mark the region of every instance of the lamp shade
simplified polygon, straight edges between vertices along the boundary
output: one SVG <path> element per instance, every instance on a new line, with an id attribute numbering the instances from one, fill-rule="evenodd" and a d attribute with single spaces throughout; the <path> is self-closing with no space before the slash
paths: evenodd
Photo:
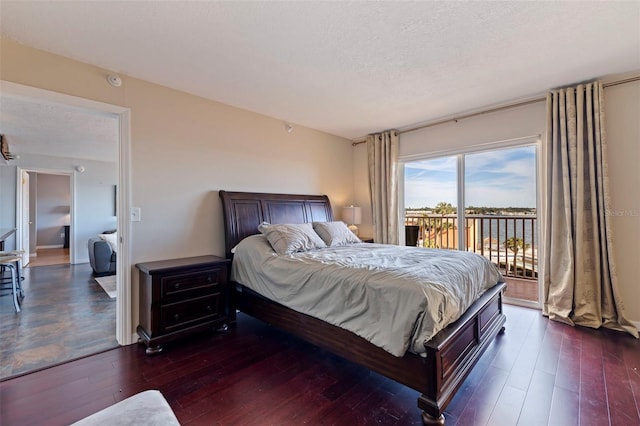
<path id="1" fill-rule="evenodd" d="M 344 222 L 348 224 L 353 224 L 357 225 L 362 223 L 361 207 L 357 207 L 352 205 L 347 207 L 343 207 L 341 217 Z"/>

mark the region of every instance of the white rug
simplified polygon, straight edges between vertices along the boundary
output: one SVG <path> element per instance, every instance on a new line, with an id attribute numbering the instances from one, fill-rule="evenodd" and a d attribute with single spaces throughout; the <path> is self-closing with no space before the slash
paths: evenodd
<path id="1" fill-rule="evenodd" d="M 116 298 L 117 294 L 116 283 L 116 275 L 110 275 L 112 276 L 98 277 L 94 278 L 96 281 L 103 289 L 112 299 Z"/>
<path id="2" fill-rule="evenodd" d="M 123 400 L 75 423 L 71 426 L 128 425 L 138 425 L 143 424 L 150 425 L 181 426 L 168 403 L 161 393 L 157 390 L 147 390 Z"/>

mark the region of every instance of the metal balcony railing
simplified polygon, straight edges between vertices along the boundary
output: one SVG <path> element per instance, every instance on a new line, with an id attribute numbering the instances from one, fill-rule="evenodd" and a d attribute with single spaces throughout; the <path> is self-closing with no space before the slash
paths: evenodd
<path id="1" fill-rule="evenodd" d="M 536 280 L 538 263 L 536 245 L 537 225 L 537 219 L 535 215 L 475 214 L 469 214 L 465 216 L 464 237 L 464 250 L 472 251 L 486 257 L 499 267 L 504 276 Z M 417 246 L 429 248 L 458 249 L 458 233 L 460 232 L 457 215 L 419 214 L 406 213 L 405 220 L 407 243 L 413 246 L 414 239 Z"/>

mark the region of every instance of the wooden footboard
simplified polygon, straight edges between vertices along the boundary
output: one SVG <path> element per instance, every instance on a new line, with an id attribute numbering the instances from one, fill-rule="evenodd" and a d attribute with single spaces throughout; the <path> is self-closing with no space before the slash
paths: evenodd
<path id="1" fill-rule="evenodd" d="M 416 390 L 422 393 L 418 400 L 418 407 L 423 410 L 423 423 L 428 424 L 444 424 L 443 412 L 455 393 L 492 340 L 504 327 L 505 317 L 502 311 L 502 294 L 505 284 L 501 282 L 489 290 L 467 310 L 460 319 L 443 330 L 425 345 L 427 357 L 423 357 L 409 352 L 402 357 L 396 357 L 353 333 L 275 303 L 236 283 L 236 303 L 239 310 L 292 334 Z"/>
<path id="2" fill-rule="evenodd" d="M 497 334 L 504 331 L 504 326 L 506 319 L 502 309 L 502 294 L 505 287 L 505 283 L 500 283 L 489 290 L 468 309 L 462 317 L 439 333 L 426 343 L 428 370 L 427 387 L 419 390 L 423 393 L 418 400 L 418 407 L 435 419 L 440 417 L 460 386 L 480 357 Z"/>

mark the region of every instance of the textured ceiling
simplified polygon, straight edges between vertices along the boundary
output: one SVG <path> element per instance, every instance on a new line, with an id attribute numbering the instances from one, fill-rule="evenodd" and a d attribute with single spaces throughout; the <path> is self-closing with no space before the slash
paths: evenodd
<path id="1" fill-rule="evenodd" d="M 0 132 L 6 136 L 11 153 L 15 155 L 32 154 L 115 162 L 117 158 L 119 131 L 119 123 L 116 116 L 75 107 L 39 102 L 24 98 L 1 95 L 0 100 Z"/>
<path id="2" fill-rule="evenodd" d="M 1 36 L 51 52 L 266 115 L 349 138 L 389 128 L 400 128 L 543 93 L 548 89 L 598 77 L 640 69 L 640 2 L 339 2 L 317 1 L 299 2 L 55 1 L 45 2 L 1 0 Z"/>

